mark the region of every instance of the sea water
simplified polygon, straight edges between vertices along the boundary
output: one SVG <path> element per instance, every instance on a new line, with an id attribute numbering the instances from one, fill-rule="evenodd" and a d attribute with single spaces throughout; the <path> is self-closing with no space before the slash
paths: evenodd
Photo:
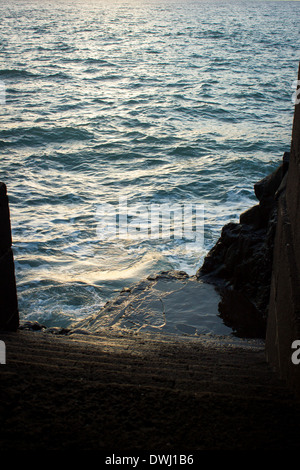
<path id="1" fill-rule="evenodd" d="M 2 0 L 0 7 L 0 115 L 0 180 L 6 183 L 9 195 L 17 286 L 21 319 L 36 320 L 51 326 L 67 326 L 96 312 L 123 288 L 150 274 L 166 270 L 182 270 L 192 275 L 201 266 L 204 256 L 217 240 L 224 223 L 238 221 L 240 213 L 255 204 L 253 184 L 277 167 L 285 150 L 289 151 L 299 55 L 300 2 L 279 1 L 125 0 L 62 0 L 21 0 L 14 2 Z M 141 207 L 145 213 L 152 204 L 159 208 L 163 205 L 202 208 L 202 237 L 189 241 L 183 237 L 151 237 L 146 231 L 121 237 L 112 232 L 102 237 L 103 207 L 114 209 L 120 206 L 120 201 L 127 206 L 127 214 Z"/>

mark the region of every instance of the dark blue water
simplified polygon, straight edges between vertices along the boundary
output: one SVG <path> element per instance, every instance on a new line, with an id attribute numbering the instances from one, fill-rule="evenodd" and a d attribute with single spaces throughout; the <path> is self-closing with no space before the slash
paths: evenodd
<path id="1" fill-rule="evenodd" d="M 38 320 L 49 325 L 64 325 L 95 312 L 121 288 L 150 273 L 166 269 L 181 269 L 193 274 L 201 264 L 205 253 L 216 241 L 224 224 L 238 219 L 239 213 L 254 204 L 253 184 L 277 166 L 284 151 L 289 150 L 293 110 L 292 95 L 295 89 L 299 56 L 300 2 L 164 1 L 20 1 L 14 3 L 3 0 L 0 6 L 0 84 L 5 87 L 5 101 L 2 95 L 0 139 L 1 158 L 0 180 L 8 184 L 21 318 Z M 204 238 L 194 243 L 183 238 L 138 236 L 124 237 L 101 237 L 99 226 L 103 221 L 99 207 L 118 208 L 120 197 L 127 200 L 129 215 L 140 207 L 145 211 L 152 204 L 186 205 L 195 204 L 204 207 Z"/>

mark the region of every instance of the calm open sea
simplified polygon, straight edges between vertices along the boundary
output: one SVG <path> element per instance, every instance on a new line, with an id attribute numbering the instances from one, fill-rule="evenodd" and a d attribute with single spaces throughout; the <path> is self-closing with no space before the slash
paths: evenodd
<path id="1" fill-rule="evenodd" d="M 7 184 L 10 202 L 20 313 L 22 319 L 36 320 L 51 326 L 68 326 L 70 322 L 95 312 L 120 289 L 151 273 L 167 269 L 180 269 L 194 275 L 207 251 L 216 241 L 224 224 L 238 219 L 240 213 L 255 203 L 253 184 L 274 169 L 290 145 L 294 93 L 299 58 L 300 2 L 152 0 L 139 1 L 85 0 L 80 1 L 2 0 L 0 6 L 0 83 L 1 89 L 0 164 L 0 180 Z M 144 212 L 152 204 L 186 205 L 195 204 L 204 206 L 204 241 L 189 243 L 184 238 L 172 237 L 161 239 L 144 235 L 127 237 L 101 236 L 102 214 L 98 207 L 117 208 L 121 201 L 127 200 L 128 214 L 141 205 Z"/>

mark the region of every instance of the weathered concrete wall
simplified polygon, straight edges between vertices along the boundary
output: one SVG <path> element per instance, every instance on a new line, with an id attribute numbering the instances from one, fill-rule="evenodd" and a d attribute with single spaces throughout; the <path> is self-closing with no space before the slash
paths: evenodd
<path id="1" fill-rule="evenodd" d="M 267 360 L 277 372 L 282 379 L 286 380 L 300 397 L 300 364 L 293 364 L 292 355 L 295 351 L 292 347 L 293 342 L 300 339 L 300 104 L 296 104 L 295 109 L 293 125 L 289 167 L 286 184 L 286 189 L 278 199 L 278 217 L 275 240 L 272 276 L 266 338 L 266 354 Z M 300 64 L 299 66 L 299 81 L 300 79 Z"/>
<path id="2" fill-rule="evenodd" d="M 17 295 L 15 276 L 14 259 L 13 257 L 9 204 L 6 187 L 5 183 L 0 183 L 0 330 L 13 331 L 17 329 L 19 325 L 19 317 Z"/>

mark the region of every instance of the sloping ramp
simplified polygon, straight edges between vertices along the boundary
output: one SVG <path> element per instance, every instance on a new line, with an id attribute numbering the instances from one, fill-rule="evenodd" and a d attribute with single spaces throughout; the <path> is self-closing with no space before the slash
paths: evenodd
<path id="1" fill-rule="evenodd" d="M 0 400 L 1 415 L 0 450 L 75 450 L 130 451 L 191 452 L 201 450 L 257 450 L 299 449 L 299 433 L 300 405 L 276 377 L 265 362 L 264 345 L 262 341 L 239 340 L 228 336 L 203 335 L 198 338 L 108 330 L 92 334 L 55 335 L 45 331 L 19 331 L 15 333 L 2 333 L 1 338 L 6 344 L 6 365 L 1 365 Z"/>

